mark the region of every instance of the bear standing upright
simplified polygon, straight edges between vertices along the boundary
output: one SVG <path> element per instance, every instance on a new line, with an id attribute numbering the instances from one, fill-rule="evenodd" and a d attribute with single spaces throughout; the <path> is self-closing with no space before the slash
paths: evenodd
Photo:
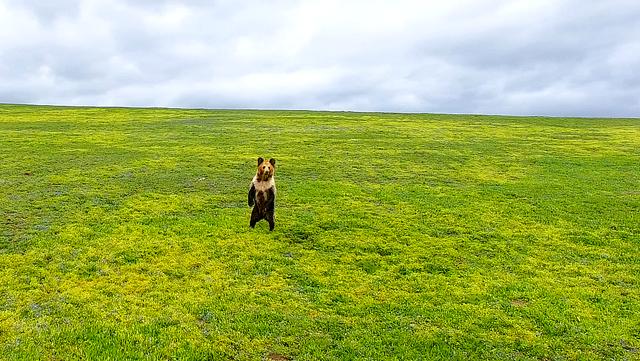
<path id="1" fill-rule="evenodd" d="M 274 219 L 276 190 L 274 177 L 276 160 L 272 158 L 266 161 L 261 156 L 258 160 L 258 166 L 256 174 L 253 179 L 251 185 L 248 195 L 248 203 L 249 207 L 254 207 L 251 214 L 250 227 L 254 228 L 255 224 L 262 219 L 266 219 L 269 224 L 269 230 L 272 231 L 275 225 L 275 217 Z"/>

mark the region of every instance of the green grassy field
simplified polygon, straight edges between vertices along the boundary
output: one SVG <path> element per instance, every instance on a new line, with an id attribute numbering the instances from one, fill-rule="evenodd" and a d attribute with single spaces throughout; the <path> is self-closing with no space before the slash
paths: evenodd
<path id="1" fill-rule="evenodd" d="M 640 120 L 280 111 L 231 111 L 49 107 L 0 105 L 0 358 L 9 360 L 132 359 L 344 360 L 357 359 L 558 359 L 640 360 Z M 276 230 L 270 234 L 265 221 L 250 229 L 246 195 L 258 156 L 277 158 Z"/>

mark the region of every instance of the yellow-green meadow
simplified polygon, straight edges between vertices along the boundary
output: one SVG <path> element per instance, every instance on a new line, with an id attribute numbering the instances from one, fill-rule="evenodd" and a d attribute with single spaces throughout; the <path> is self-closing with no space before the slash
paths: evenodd
<path id="1" fill-rule="evenodd" d="M 332 112 L 100 108 L 0 105 L 0 360 L 210 359 L 266 360 L 446 359 L 547 360 L 640 359 L 640 120 Z M 277 159 L 276 227 L 271 233 L 265 221 L 250 230 L 247 192 L 259 156 Z"/>

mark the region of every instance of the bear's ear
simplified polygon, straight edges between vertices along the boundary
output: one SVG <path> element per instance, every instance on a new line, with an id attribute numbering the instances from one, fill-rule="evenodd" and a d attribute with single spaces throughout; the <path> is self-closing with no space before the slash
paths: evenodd
<path id="1" fill-rule="evenodd" d="M 258 165 L 262 164 L 264 160 L 262 157 L 260 157 L 256 160 L 258 161 Z"/>
<path id="2" fill-rule="evenodd" d="M 272 165 L 273 166 L 275 167 L 276 161 L 274 158 L 271 158 L 269 161 Z"/>

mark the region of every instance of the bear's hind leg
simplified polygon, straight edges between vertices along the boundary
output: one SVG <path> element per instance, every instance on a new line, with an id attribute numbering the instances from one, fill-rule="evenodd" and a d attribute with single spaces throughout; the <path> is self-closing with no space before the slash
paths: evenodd
<path id="1" fill-rule="evenodd" d="M 265 219 L 268 221 L 269 225 L 269 230 L 272 232 L 275 226 L 275 220 L 274 213 L 272 212 L 267 212 Z"/>
<path id="2" fill-rule="evenodd" d="M 250 227 L 253 228 L 254 228 L 256 223 L 261 219 L 261 217 L 258 210 L 258 207 L 254 207 L 251 214 Z"/>

